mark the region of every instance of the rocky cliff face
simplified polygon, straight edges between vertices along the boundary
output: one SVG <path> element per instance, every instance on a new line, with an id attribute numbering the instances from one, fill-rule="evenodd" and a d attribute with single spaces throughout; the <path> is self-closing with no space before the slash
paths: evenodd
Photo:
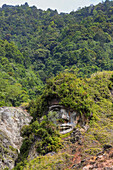
<path id="1" fill-rule="evenodd" d="M 23 126 L 29 124 L 32 118 L 30 117 L 28 113 L 21 108 L 7 107 L 1 107 L 0 110 L 0 170 L 7 167 L 10 169 L 12 169 L 14 167 L 14 163 L 16 159 L 20 148 L 22 143 L 22 137 L 20 135 L 20 131 Z"/>

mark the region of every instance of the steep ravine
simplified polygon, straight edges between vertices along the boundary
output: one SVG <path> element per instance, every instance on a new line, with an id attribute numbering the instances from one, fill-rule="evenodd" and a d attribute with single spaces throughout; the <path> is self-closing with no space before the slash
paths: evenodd
<path id="1" fill-rule="evenodd" d="M 0 110 L 0 170 L 1 170 L 7 167 L 9 168 L 9 170 L 13 168 L 14 167 L 14 163 L 18 155 L 18 153 L 20 149 L 22 142 L 22 138 L 20 135 L 20 131 L 23 126 L 29 124 L 32 118 L 30 116 L 26 111 L 21 108 L 9 107 L 1 107 Z"/>

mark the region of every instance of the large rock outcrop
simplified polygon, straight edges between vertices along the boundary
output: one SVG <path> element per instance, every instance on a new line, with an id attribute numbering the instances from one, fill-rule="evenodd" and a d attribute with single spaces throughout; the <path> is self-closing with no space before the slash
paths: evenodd
<path id="1" fill-rule="evenodd" d="M 6 168 L 7 166 L 10 170 L 11 169 L 14 167 L 14 163 L 16 159 L 22 143 L 22 137 L 20 135 L 20 131 L 23 126 L 29 124 L 32 118 L 30 117 L 28 113 L 21 108 L 9 107 L 1 107 L 0 110 L 0 170 Z"/>

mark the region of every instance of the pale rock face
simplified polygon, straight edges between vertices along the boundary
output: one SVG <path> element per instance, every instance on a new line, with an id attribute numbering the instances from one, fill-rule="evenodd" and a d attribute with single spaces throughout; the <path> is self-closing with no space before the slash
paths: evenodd
<path id="1" fill-rule="evenodd" d="M 25 125 L 28 125 L 30 122 L 32 118 L 30 117 L 28 113 L 21 108 L 9 107 L 0 107 L 0 155 L 1 153 L 0 162 L 0 170 L 6 167 L 9 167 L 7 168 L 12 169 L 14 166 L 14 162 L 17 157 L 17 153 L 18 153 L 22 144 L 22 137 L 20 135 L 21 128 Z"/>
<path id="2" fill-rule="evenodd" d="M 60 105 L 53 105 L 49 107 L 48 117 L 49 119 L 50 120 L 59 127 L 61 135 L 62 134 L 64 134 L 69 132 L 73 130 L 73 129 L 76 125 L 78 121 L 78 117 L 76 112 L 72 111 L 70 111 L 62 106 Z"/>

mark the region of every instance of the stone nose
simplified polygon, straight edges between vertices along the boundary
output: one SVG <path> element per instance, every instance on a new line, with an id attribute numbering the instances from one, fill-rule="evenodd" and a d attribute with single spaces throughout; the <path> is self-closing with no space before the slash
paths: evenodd
<path id="1" fill-rule="evenodd" d="M 62 119 L 69 120 L 69 115 L 68 114 L 64 114 L 63 112 L 62 117 Z"/>

